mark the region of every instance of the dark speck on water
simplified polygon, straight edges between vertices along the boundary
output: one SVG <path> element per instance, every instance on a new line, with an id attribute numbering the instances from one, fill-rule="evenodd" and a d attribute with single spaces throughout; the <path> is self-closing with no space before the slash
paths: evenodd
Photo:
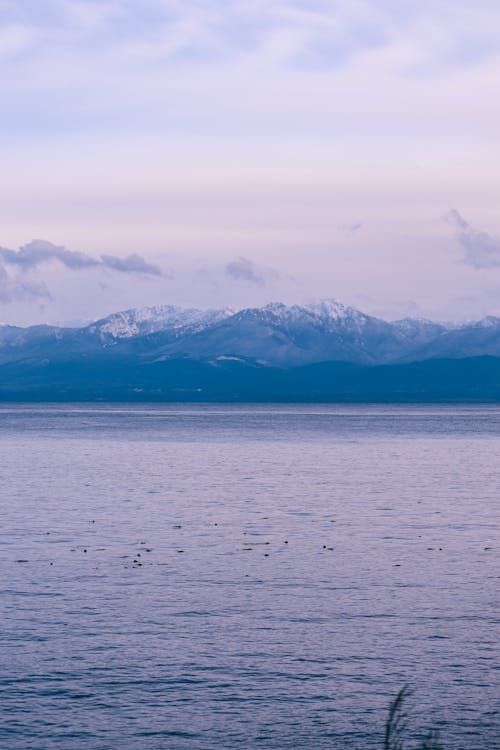
<path id="1" fill-rule="evenodd" d="M 493 406 L 395 406 L 5 405 L 0 406 L 2 626 L 0 672 L 0 749 L 11 750 L 339 750 L 382 750 L 387 705 L 403 684 L 412 684 L 411 725 L 415 733 L 437 727 L 445 750 L 491 750 L 498 747 L 498 568 L 497 513 L 499 470 L 500 409 Z M 189 532 L 189 549 L 177 548 Z"/>

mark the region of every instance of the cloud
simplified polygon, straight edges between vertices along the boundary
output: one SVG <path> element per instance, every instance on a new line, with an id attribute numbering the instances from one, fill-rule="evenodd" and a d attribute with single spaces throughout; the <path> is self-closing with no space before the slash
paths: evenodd
<path id="1" fill-rule="evenodd" d="M 455 228 L 455 235 L 464 252 L 463 263 L 477 269 L 500 267 L 500 238 L 496 237 L 472 227 L 456 209 L 451 209 L 445 217 L 449 224 Z"/>
<path id="2" fill-rule="evenodd" d="M 7 303 L 21 300 L 38 299 L 45 299 L 50 300 L 51 296 L 43 282 L 33 281 L 15 277 L 9 274 L 4 265 L 0 263 L 0 302 Z"/>
<path id="3" fill-rule="evenodd" d="M 159 276 L 163 275 L 159 267 L 146 261 L 143 257 L 136 254 L 131 254 L 124 258 L 120 258 L 112 255 L 101 255 L 102 266 L 103 265 L 108 268 L 125 273 L 139 273 Z"/>
<path id="4" fill-rule="evenodd" d="M 265 285 L 265 280 L 263 275 L 257 269 L 254 263 L 248 259 L 241 257 L 227 264 L 225 269 L 228 276 L 235 280 L 247 281 L 261 286 Z"/>
<path id="5" fill-rule="evenodd" d="M 0 247 L 0 254 L 5 264 L 16 266 L 24 270 L 34 269 L 43 263 L 54 259 L 60 262 L 69 269 L 76 271 L 92 267 L 104 268 L 125 273 L 136 273 L 157 276 L 161 276 L 162 272 L 159 267 L 147 262 L 143 257 L 136 254 L 131 254 L 125 258 L 104 254 L 97 259 L 83 252 L 69 250 L 62 246 L 58 246 L 45 240 L 36 239 L 16 250 Z"/>
<path id="6" fill-rule="evenodd" d="M 492 53 L 496 36 L 493 24 L 498 16 L 498 3 L 494 0 L 479 0 L 480 12 L 465 0 L 408 3 L 403 8 L 392 0 L 379 0 L 376 6 L 369 0 L 346 1 L 314 0 L 255 0 L 221 4 L 219 0 L 206 0 L 188 3 L 177 0 L 143 0 L 139 4 L 127 0 L 52 0 L 42 5 L 39 0 L 23 0 L 23 2 L 1 2 L 3 32 L 0 36 L 0 49 L 11 55 L 27 48 L 35 60 L 43 59 L 48 41 L 59 41 L 57 49 L 52 51 L 57 57 L 71 60 L 91 50 L 101 58 L 104 50 L 111 48 L 113 58 L 119 55 L 119 68 L 124 69 L 124 63 L 150 63 L 164 65 L 174 60 L 180 64 L 216 62 L 234 58 L 246 53 L 274 50 L 306 67 L 337 64 L 364 50 L 387 45 L 402 38 L 416 39 L 429 51 L 470 60 L 481 54 Z M 441 33 L 429 34 L 428 24 L 437 18 Z"/>
<path id="7" fill-rule="evenodd" d="M 47 241 L 36 239 L 23 246 L 17 251 L 1 247 L 0 254 L 3 258 L 6 264 L 15 265 L 26 270 L 35 268 L 45 262 L 53 259 L 57 259 L 67 267 L 73 270 L 78 270 L 99 265 L 99 261 L 81 252 L 68 250 L 61 246 L 57 246 Z"/>
<path id="8" fill-rule="evenodd" d="M 356 222 L 348 227 L 348 232 L 352 234 L 358 231 L 362 228 L 363 224 L 362 222 Z"/>
<path id="9" fill-rule="evenodd" d="M 240 256 L 237 260 L 232 261 L 226 265 L 225 270 L 227 275 L 234 280 L 249 282 L 263 287 L 266 283 L 266 276 L 269 277 L 269 272 L 260 271 L 254 263 L 248 259 Z M 271 274 L 275 279 L 277 275 L 276 272 L 271 270 Z"/>
<path id="10" fill-rule="evenodd" d="M 348 235 L 354 234 L 360 231 L 363 227 L 363 221 L 357 221 L 349 224 L 344 224 L 338 227 L 338 231 Z"/>
<path id="11" fill-rule="evenodd" d="M 222 3 L 218 0 L 183 2 L 176 0 L 143 0 L 138 4 L 125 0 L 68 0 L 0 2 L 0 55 L 5 54 L 11 73 L 0 85 L 3 106 L 2 129 L 16 135 L 21 128 L 39 139 L 46 129 L 57 134 L 66 128 L 101 133 L 105 125 L 114 140 L 117 130 L 127 133 L 132 123 L 150 132 L 152 122 L 176 129 L 212 127 L 216 119 L 227 128 L 228 118 L 253 132 L 254 119 L 262 120 L 268 133 L 272 113 L 276 111 L 277 133 L 324 121 L 328 132 L 340 129 L 339 113 L 350 111 L 355 133 L 361 117 L 380 117 L 396 131 L 408 118 L 408 101 L 418 110 L 439 98 L 440 80 L 436 80 L 438 95 L 417 86 L 415 71 L 424 76 L 463 66 L 471 67 L 495 59 L 498 49 L 498 0 L 479 0 L 482 11 L 465 0 L 397 4 L 393 1 L 345 0 L 259 0 Z M 459 94 L 445 81 L 443 87 L 448 96 L 432 119 L 450 110 L 450 97 L 461 108 L 463 126 L 468 126 L 462 104 L 469 90 L 476 91 L 475 80 L 460 81 Z M 379 107 L 379 87 L 384 86 L 384 107 Z M 396 90 L 389 88 L 401 75 L 403 79 Z M 455 121 L 455 111 L 450 111 L 449 122 Z M 491 91 L 483 74 L 484 90 Z M 349 76 L 338 89 L 343 75 Z"/>

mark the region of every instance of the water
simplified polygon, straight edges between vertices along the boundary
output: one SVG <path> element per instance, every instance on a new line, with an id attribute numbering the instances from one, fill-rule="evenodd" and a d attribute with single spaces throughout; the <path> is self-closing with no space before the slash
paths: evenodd
<path id="1" fill-rule="evenodd" d="M 498 748 L 498 542 L 496 515 L 499 492 L 499 407 L 243 406 L 4 405 L 0 407 L 1 571 L 0 748 L 7 749 L 156 750 L 379 748 L 388 702 L 405 682 L 415 689 L 408 706 L 411 737 L 435 726 L 448 750 Z"/>

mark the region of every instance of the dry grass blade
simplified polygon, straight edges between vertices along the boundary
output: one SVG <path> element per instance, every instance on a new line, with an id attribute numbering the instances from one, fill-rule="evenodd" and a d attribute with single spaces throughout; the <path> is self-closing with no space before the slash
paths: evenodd
<path id="1" fill-rule="evenodd" d="M 404 750 L 404 742 L 403 737 L 406 727 L 406 717 L 404 711 L 404 703 L 407 697 L 412 694 L 407 684 L 401 688 L 396 697 L 391 703 L 388 716 L 385 727 L 384 750 Z"/>

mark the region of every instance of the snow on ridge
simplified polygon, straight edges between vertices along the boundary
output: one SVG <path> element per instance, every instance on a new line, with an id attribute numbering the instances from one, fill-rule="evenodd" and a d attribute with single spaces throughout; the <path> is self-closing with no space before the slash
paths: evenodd
<path id="1" fill-rule="evenodd" d="M 407 316 L 407 317 L 393 321 L 390 323 L 403 333 L 413 333 L 419 330 L 440 328 L 448 330 L 449 326 L 443 323 L 439 323 L 422 317 L 414 317 Z"/>
<path id="2" fill-rule="evenodd" d="M 337 321 L 352 320 L 360 322 L 368 317 L 365 314 L 351 307 L 347 306 L 332 298 L 329 298 L 320 300 L 316 303 L 305 305 L 303 308 L 321 317 Z"/>
<path id="3" fill-rule="evenodd" d="M 257 308 L 256 311 L 262 311 L 271 313 L 277 317 L 289 322 L 295 319 L 303 318 L 305 316 L 321 319 L 321 321 L 330 321 L 339 322 L 349 320 L 353 320 L 359 322 L 366 320 L 367 316 L 356 309 L 346 306 L 334 299 L 323 299 L 316 303 L 312 303 L 303 305 L 294 305 L 288 306 L 279 302 L 273 302 L 268 304 L 262 308 Z"/>
<path id="4" fill-rule="evenodd" d="M 92 329 L 105 338 L 110 337 L 116 339 L 130 338 L 139 335 L 144 335 L 170 329 L 179 333 L 188 331 L 195 332 L 200 330 L 233 314 L 231 308 L 202 310 L 195 308 L 183 308 L 171 305 L 163 305 L 126 310 L 116 313 L 93 325 Z"/>
<path id="5" fill-rule="evenodd" d="M 472 324 L 474 328 L 500 328 L 500 317 L 489 315 Z M 461 327 L 467 327 L 466 325 Z"/>
<path id="6" fill-rule="evenodd" d="M 238 311 L 231 308 L 212 309 L 184 308 L 173 305 L 158 305 L 127 310 L 115 313 L 89 326 L 90 330 L 100 336 L 103 341 L 123 339 L 164 331 L 170 331 L 177 335 L 199 332 L 233 315 Z M 339 326 L 360 331 L 374 318 L 358 310 L 331 298 L 326 298 L 313 303 L 288 305 L 281 302 L 271 302 L 261 307 L 251 307 L 239 309 L 239 314 L 264 319 L 269 316 L 268 321 L 289 328 L 300 324 L 312 325 L 321 329 L 335 331 Z M 406 335 L 416 335 L 418 331 L 440 326 L 447 330 L 472 326 L 486 328 L 500 327 L 500 318 L 488 316 L 477 322 L 468 321 L 462 324 L 439 323 L 423 318 L 408 317 L 388 323 Z"/>
<path id="7" fill-rule="evenodd" d="M 406 316 L 406 317 L 392 321 L 392 324 L 400 326 L 409 325 L 415 323 L 421 324 L 425 324 L 440 325 L 439 323 L 423 317 L 418 317 Z"/>

